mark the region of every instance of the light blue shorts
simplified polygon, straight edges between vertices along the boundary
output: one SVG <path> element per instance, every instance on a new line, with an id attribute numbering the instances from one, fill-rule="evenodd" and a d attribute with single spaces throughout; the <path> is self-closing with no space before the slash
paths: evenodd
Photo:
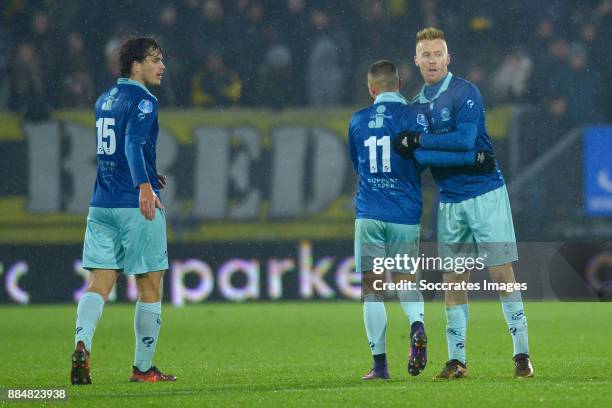
<path id="1" fill-rule="evenodd" d="M 112 208 L 90 207 L 87 219 L 87 225 L 84 242 L 83 257 L 83 269 L 110 269 L 121 270 L 127 274 L 139 274 L 164 270 L 168 269 L 166 226 L 165 211 L 157 208 L 154 220 L 148 222 L 138 208 Z"/>
<path id="2" fill-rule="evenodd" d="M 493 266 L 506 264 L 518 260 L 518 255 L 510 205 L 506 185 L 479 196 L 456 203 L 440 203 L 438 214 L 438 257 L 482 257 L 486 266 Z"/>
<path id="3" fill-rule="evenodd" d="M 400 224 L 368 219 L 356 219 L 355 224 L 355 237 L 354 246 L 356 267 L 356 271 L 361 272 L 365 272 L 372 271 L 374 266 L 375 258 L 381 259 L 407 255 L 412 258 L 418 256 L 420 233 L 420 224 Z M 411 269 L 395 269 L 391 272 L 411 273 Z"/>

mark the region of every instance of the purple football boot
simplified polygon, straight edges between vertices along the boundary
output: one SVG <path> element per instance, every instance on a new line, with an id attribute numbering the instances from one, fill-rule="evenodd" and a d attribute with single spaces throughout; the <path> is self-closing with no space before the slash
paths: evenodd
<path id="1" fill-rule="evenodd" d="M 411 339 L 410 352 L 408 360 L 408 371 L 410 375 L 415 376 L 419 375 L 425 368 L 427 363 L 427 338 L 424 327 L 423 322 L 415 322 L 411 327 Z"/>

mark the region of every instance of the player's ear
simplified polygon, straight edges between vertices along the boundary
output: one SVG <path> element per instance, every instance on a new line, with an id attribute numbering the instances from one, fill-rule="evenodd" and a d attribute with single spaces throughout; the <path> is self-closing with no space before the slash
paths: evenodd
<path id="1" fill-rule="evenodd" d="M 450 65 L 451 61 L 451 55 L 449 54 L 447 54 L 447 65 Z"/>
<path id="2" fill-rule="evenodd" d="M 136 60 L 132 62 L 131 69 L 131 73 L 138 73 L 140 68 L 138 61 L 137 62 Z"/>
<path id="3" fill-rule="evenodd" d="M 415 54 L 414 59 L 415 66 L 419 66 L 418 59 L 418 58 Z"/>
<path id="4" fill-rule="evenodd" d="M 369 85 L 368 84 L 368 88 L 370 96 L 374 99 L 376 98 L 377 92 L 375 88 L 373 86 Z"/>

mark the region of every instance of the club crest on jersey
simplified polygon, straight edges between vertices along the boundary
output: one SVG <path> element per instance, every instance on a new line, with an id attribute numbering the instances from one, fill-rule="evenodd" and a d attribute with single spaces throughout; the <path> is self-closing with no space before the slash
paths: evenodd
<path id="1" fill-rule="evenodd" d="M 426 118 L 424 114 L 419 113 L 418 115 L 417 113 L 417 118 L 416 120 L 418 124 L 424 127 L 428 127 L 428 123 Z"/>
<path id="2" fill-rule="evenodd" d="M 143 114 L 147 114 L 152 112 L 153 110 L 153 104 L 150 100 L 144 99 L 142 100 L 141 100 L 138 106 L 138 108 Z"/>
<path id="3" fill-rule="evenodd" d="M 469 108 L 472 109 L 474 105 L 474 102 L 470 99 L 468 100 L 466 101 L 468 102 L 466 102 Z"/>
<path id="4" fill-rule="evenodd" d="M 445 107 L 445 108 L 442 109 L 440 114 L 442 122 L 443 121 L 449 121 L 450 119 L 450 113 L 449 109 Z"/>

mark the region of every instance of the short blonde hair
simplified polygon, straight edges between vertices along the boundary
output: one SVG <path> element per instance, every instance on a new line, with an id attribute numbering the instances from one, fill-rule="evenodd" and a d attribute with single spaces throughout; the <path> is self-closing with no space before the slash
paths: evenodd
<path id="1" fill-rule="evenodd" d="M 437 28 L 433 27 L 428 27 L 419 31 L 416 35 L 416 44 L 422 41 L 427 40 L 434 40 L 439 39 L 445 41 L 445 35 L 443 31 Z"/>

